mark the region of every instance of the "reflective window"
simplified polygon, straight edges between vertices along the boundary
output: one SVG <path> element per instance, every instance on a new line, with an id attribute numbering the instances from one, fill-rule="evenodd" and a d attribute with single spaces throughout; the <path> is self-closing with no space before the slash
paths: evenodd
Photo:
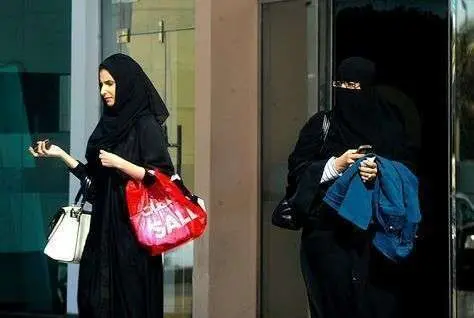
<path id="1" fill-rule="evenodd" d="M 42 253 L 48 232 L 48 223 L 59 207 L 66 204 L 68 199 L 68 174 L 60 162 L 33 160 L 26 148 L 35 140 L 48 136 L 67 150 L 69 146 L 69 126 L 71 19 L 71 1 L 45 0 L 27 1 L 5 0 L 1 2 L 0 19 L 0 34 L 3 42 L 0 52 L 0 104 L 3 112 L 0 118 L 0 172 L 2 181 L 0 185 L 0 312 L 35 312 L 64 314 L 66 295 L 66 266 L 49 259 Z"/>

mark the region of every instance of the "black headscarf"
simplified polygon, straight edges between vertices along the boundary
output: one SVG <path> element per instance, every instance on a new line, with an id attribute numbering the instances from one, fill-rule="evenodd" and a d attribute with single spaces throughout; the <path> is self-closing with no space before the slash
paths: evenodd
<path id="1" fill-rule="evenodd" d="M 378 92 L 374 85 L 376 72 L 374 63 L 361 57 L 351 57 L 342 61 L 337 71 L 337 80 L 347 82 L 360 82 L 360 89 L 350 89 L 339 87 L 333 87 L 334 104 L 330 131 L 327 141 L 327 150 L 333 154 L 339 155 L 350 149 L 355 149 L 359 146 L 365 144 L 371 144 L 375 153 L 393 160 L 404 160 L 404 123 L 399 114 Z"/>
<path id="2" fill-rule="evenodd" d="M 103 112 L 98 124 L 89 139 L 86 152 L 86 157 L 90 163 L 97 158 L 99 150 L 102 149 L 110 151 L 125 138 L 140 117 L 153 114 L 159 123 L 162 125 L 169 115 L 166 107 L 159 94 L 148 77 L 138 63 L 128 56 L 123 54 L 114 54 L 103 61 L 99 67 L 99 71 L 103 69 L 107 70 L 113 78 L 116 84 L 115 103 L 112 107 L 107 106 L 103 100 Z"/>

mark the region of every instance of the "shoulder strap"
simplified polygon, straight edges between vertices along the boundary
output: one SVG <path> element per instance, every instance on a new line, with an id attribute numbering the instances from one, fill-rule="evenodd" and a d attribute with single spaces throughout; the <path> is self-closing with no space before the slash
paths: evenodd
<path id="1" fill-rule="evenodd" d="M 329 130 L 330 124 L 330 122 L 328 112 L 325 112 L 324 115 L 323 123 L 322 128 L 322 141 L 325 142 Z"/>
<path id="2" fill-rule="evenodd" d="M 83 208 L 87 199 L 87 192 L 89 189 L 91 185 L 91 180 L 87 175 L 84 180 L 81 182 L 81 186 L 77 194 L 76 195 L 74 202 L 74 205 L 77 206 L 80 200 L 80 205 L 81 209 Z M 81 198 L 82 196 L 82 200 Z"/>

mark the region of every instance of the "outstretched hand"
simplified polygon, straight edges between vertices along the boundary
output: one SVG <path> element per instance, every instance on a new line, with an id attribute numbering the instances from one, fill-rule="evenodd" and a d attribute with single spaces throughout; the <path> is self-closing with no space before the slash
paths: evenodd
<path id="1" fill-rule="evenodd" d="M 48 140 L 44 140 L 42 141 L 38 141 L 34 147 L 30 146 L 28 149 L 32 156 L 36 158 L 41 157 L 60 157 L 63 151 L 61 148 L 53 144 L 50 144 Z"/>

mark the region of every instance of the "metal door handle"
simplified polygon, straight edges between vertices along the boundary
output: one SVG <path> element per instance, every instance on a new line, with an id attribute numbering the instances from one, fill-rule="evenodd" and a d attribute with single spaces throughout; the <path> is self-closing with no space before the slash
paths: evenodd
<path id="1" fill-rule="evenodd" d="M 177 149 L 177 164 L 176 162 L 177 168 L 177 174 L 181 176 L 182 160 L 182 125 L 177 125 L 177 139 L 176 143 L 169 143 L 168 141 L 168 147 Z"/>

